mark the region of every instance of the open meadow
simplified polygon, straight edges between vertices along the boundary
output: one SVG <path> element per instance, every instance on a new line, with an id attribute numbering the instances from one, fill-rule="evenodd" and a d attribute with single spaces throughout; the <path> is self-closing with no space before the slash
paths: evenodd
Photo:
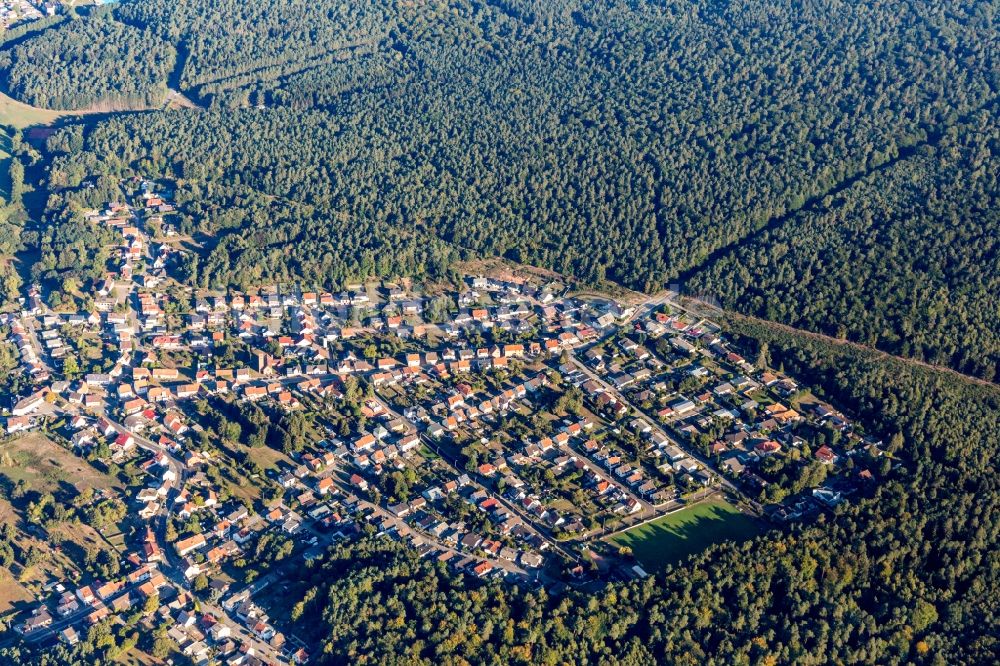
<path id="1" fill-rule="evenodd" d="M 38 108 L 18 101 L 0 92 L 0 124 L 17 128 L 23 128 L 35 125 L 47 125 L 54 122 L 67 113 L 65 112 Z"/>

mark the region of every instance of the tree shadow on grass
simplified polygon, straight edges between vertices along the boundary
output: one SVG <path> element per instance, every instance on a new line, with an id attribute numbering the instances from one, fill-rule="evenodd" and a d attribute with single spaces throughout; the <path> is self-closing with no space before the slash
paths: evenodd
<path id="1" fill-rule="evenodd" d="M 647 524 L 631 543 L 633 555 L 645 565 L 657 569 L 676 564 L 690 555 L 700 552 L 715 543 L 726 541 L 743 541 L 759 533 L 760 529 L 752 519 L 742 514 L 726 510 L 718 506 L 711 506 L 707 512 L 675 524 L 664 522 Z"/>

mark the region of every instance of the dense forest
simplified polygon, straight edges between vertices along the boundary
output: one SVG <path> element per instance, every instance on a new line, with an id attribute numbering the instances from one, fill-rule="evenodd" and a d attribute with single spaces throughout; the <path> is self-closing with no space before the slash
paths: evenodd
<path id="1" fill-rule="evenodd" d="M 92 150 L 138 164 L 154 147 L 189 177 L 243 182 L 271 194 L 334 207 L 353 216 L 378 216 L 395 225 L 425 228 L 456 245 L 547 266 L 593 280 L 607 277 L 634 287 L 652 288 L 846 178 L 889 160 L 902 148 L 922 142 L 929 131 L 987 103 L 996 92 L 995 30 L 985 3 L 863 2 L 827 4 L 751 3 L 703 6 L 690 3 L 556 3 L 545 21 L 536 17 L 538 2 L 509 7 L 456 1 L 449 4 L 372 2 L 331 24 L 371 26 L 348 30 L 354 36 L 387 26 L 390 34 L 375 50 L 344 62 L 273 76 L 267 72 L 285 59 L 297 68 L 310 57 L 309 39 L 265 39 L 257 81 L 221 97 L 217 104 L 262 104 L 266 109 L 200 114 L 160 114 L 113 120 L 93 132 Z M 308 17 L 321 12 L 322 2 L 301 13 L 298 0 L 273 1 L 264 17 L 254 3 L 186 4 L 149 0 L 124 4 L 118 15 L 173 39 L 188 53 L 183 76 L 205 81 L 246 74 L 228 61 L 239 57 L 229 31 L 197 31 L 197 44 L 173 18 L 175 12 L 200 12 L 254 34 L 267 28 L 279 35 L 313 33 Z"/>
<path id="2" fill-rule="evenodd" d="M 29 33 L 30 38 L 16 43 L 9 49 L 0 51 L 0 72 L 4 79 L 4 92 L 17 99 L 36 106 L 55 109 L 106 108 L 124 108 L 154 106 L 163 102 L 166 92 L 166 80 L 176 61 L 176 51 L 170 44 L 155 35 L 115 21 L 106 10 L 89 17 L 53 22 L 54 26 L 46 30 Z"/>
<path id="3" fill-rule="evenodd" d="M 784 533 L 776 531 L 743 545 L 722 544 L 655 579 L 611 587 L 599 594 L 556 597 L 470 582 L 390 542 L 369 540 L 333 549 L 323 560 L 306 568 L 286 599 L 297 633 L 322 641 L 321 663 L 647 664 L 656 662 L 681 664 L 870 663 L 988 664 L 1000 659 L 1000 555 L 996 548 L 1000 527 L 996 456 L 1000 433 L 1000 391 L 917 366 L 775 332 L 766 327 L 739 322 L 733 324 L 749 345 L 767 342 L 773 362 L 822 383 L 828 397 L 857 411 L 886 441 L 903 439 L 892 460 L 876 461 L 880 481 L 867 498 L 855 498 L 831 519 Z"/>
<path id="4" fill-rule="evenodd" d="M 877 232 L 840 232 L 874 244 L 862 271 L 846 270 L 848 239 L 838 244 L 840 254 L 806 260 L 829 284 L 821 285 L 797 268 L 762 276 L 760 285 L 730 284 L 731 264 L 771 233 L 793 234 L 799 223 L 846 199 L 902 212 L 914 199 L 906 188 L 864 184 L 907 168 L 926 169 L 925 190 L 950 188 L 929 181 L 948 168 L 916 167 L 953 127 L 995 123 L 998 80 L 996 8 L 990 1 L 767 2 L 752 0 L 736 3 L 511 0 L 497 3 L 315 2 L 276 0 L 266 3 L 138 0 L 115 9 L 116 19 L 171 43 L 181 55 L 180 85 L 211 110 L 114 117 L 87 132 L 83 150 L 61 156 L 54 169 L 56 188 L 66 173 L 174 176 L 209 196 L 202 209 L 236 201 L 226 187 L 308 205 L 312 216 L 242 214 L 242 226 L 209 261 L 221 269 L 243 257 L 252 275 L 299 274 L 329 284 L 358 269 L 361 251 L 395 246 L 371 240 L 376 233 L 443 242 L 453 250 L 500 256 L 555 269 L 595 283 L 607 279 L 651 292 L 680 277 L 743 308 L 940 362 L 989 378 L 997 372 L 988 264 L 965 272 L 961 261 L 927 272 L 915 261 L 883 281 L 877 268 L 893 264 L 894 251 Z M 932 231 L 925 240 L 958 256 L 990 256 L 976 240 L 991 233 L 969 210 L 993 195 L 995 182 L 983 179 L 975 202 L 948 196 L 921 217 L 920 229 L 954 218 L 967 228 L 946 244 Z M 282 266 L 280 251 L 246 247 L 246 238 L 296 239 L 300 259 Z M 920 308 L 955 297 L 964 312 L 942 327 L 935 322 L 945 316 L 897 302 L 902 293 Z M 382 266 L 413 267 L 418 256 L 405 249 Z M 962 153 L 988 165 L 992 142 Z M 337 237 L 347 228 L 353 240 L 321 240 L 327 222 Z M 910 234 L 892 241 L 917 249 Z M 771 294 L 795 293 L 778 305 Z M 869 285 L 845 288 L 838 278 Z M 806 297 L 800 281 L 820 292 Z M 208 235 L 215 223 L 197 220 Z"/>
<path id="5" fill-rule="evenodd" d="M 360 278 L 386 278 L 410 276 L 416 279 L 447 276 L 462 253 L 430 233 L 390 225 L 382 221 L 352 217 L 326 207 L 273 201 L 248 187 L 211 187 L 211 193 L 196 187 L 179 193 L 179 201 L 191 200 L 182 230 L 190 228 L 209 234 L 214 242 L 197 276 L 191 276 L 191 283 L 218 288 L 233 284 L 246 288 L 266 283 L 298 280 L 328 288 L 338 287 Z"/>
<path id="6" fill-rule="evenodd" d="M 969 124 L 951 130 L 935 145 L 926 147 L 855 184 L 716 259 L 685 285 L 692 291 L 720 299 L 724 305 L 784 323 L 862 342 L 895 353 L 953 367 L 992 380 L 1000 379 L 1000 129 L 995 108 L 978 114 Z"/>
<path id="7" fill-rule="evenodd" d="M 307 0 L 283 0 L 267 2 L 243 2 L 239 0 L 195 0 L 180 2 L 155 0 L 125 3 L 118 12 L 120 19 L 130 24 L 147 27 L 179 47 L 186 59 L 179 83 L 185 90 L 199 98 L 210 98 L 265 81 L 272 81 L 299 76 L 306 72 L 321 72 L 333 63 L 371 51 L 386 43 L 405 3 L 382 0 L 348 3 Z M 234 99 L 246 99 L 246 95 L 236 93 Z"/>

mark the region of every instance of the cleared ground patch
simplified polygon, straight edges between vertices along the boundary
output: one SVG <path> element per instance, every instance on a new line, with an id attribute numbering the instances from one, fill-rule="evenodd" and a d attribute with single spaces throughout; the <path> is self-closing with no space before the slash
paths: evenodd
<path id="1" fill-rule="evenodd" d="M 666 565 L 675 563 L 692 554 L 697 553 L 716 542 L 745 540 L 760 532 L 760 527 L 753 519 L 741 513 L 725 500 L 713 499 L 679 511 L 612 537 L 609 541 L 616 546 L 629 546 L 641 566 L 651 572 L 663 569 Z"/>
<path id="2" fill-rule="evenodd" d="M 6 568 L 0 566 L 0 617 L 1 617 L 25 602 L 31 601 L 34 598 L 30 591 L 20 584 L 11 572 Z"/>
<path id="3" fill-rule="evenodd" d="M 42 433 L 32 432 L 0 445 L 0 471 L 13 485 L 23 479 L 31 490 L 56 493 L 68 484 L 81 491 L 88 487 L 99 490 L 106 488 L 121 489 L 121 485 L 117 480 L 93 467 L 87 461 L 58 445 Z"/>
<path id="4" fill-rule="evenodd" d="M 125 666 L 154 666 L 164 664 L 165 662 L 150 655 L 133 646 L 127 653 L 117 656 L 116 662 Z"/>

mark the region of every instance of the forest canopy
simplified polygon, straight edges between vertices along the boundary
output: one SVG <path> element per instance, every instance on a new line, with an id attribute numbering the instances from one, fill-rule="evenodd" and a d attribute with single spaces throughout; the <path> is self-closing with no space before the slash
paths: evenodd
<path id="1" fill-rule="evenodd" d="M 915 2 L 778 3 L 755 0 L 727 4 L 620 2 L 417 3 L 381 1 L 351 4 L 279 0 L 262 3 L 137 1 L 119 8 L 120 19 L 157 32 L 188 51 L 182 75 L 188 86 L 225 85 L 200 97 L 210 106 L 263 106 L 266 110 L 116 119 L 95 132 L 94 149 L 138 162 L 154 144 L 174 162 L 190 166 L 189 177 L 242 181 L 267 193 L 334 207 L 351 215 L 378 215 L 398 225 L 422 227 L 459 246 L 558 269 L 590 280 L 608 279 L 650 290 L 850 177 L 873 168 L 993 99 L 997 85 L 996 34 L 987 2 Z M 366 40 L 364 49 L 329 60 L 319 52 L 338 53 L 347 39 Z M 233 30 L 200 30 L 208 21 L 230 26 Z M 276 37 L 252 40 L 266 29 Z M 325 15 L 322 32 L 313 24 Z"/>
<path id="2" fill-rule="evenodd" d="M 936 145 L 926 146 L 809 209 L 792 215 L 782 224 L 754 237 L 752 241 L 715 259 L 686 284 L 690 291 L 722 300 L 723 305 L 773 320 L 876 346 L 890 352 L 953 367 L 996 382 L 1000 378 L 1000 130 L 995 108 L 978 114 L 969 124 L 951 129 Z"/>
<path id="3" fill-rule="evenodd" d="M 194 225 L 209 235 L 217 225 L 202 212 L 248 198 L 219 194 L 229 188 L 307 205 L 317 223 L 276 214 L 264 235 L 295 241 L 300 260 L 246 246 L 246 238 L 261 239 L 260 212 L 245 211 L 208 263 L 233 270 L 242 256 L 250 275 L 301 275 L 312 282 L 334 283 L 358 271 L 364 251 L 389 251 L 382 265 L 434 274 L 414 252 L 362 238 L 398 235 L 450 249 L 541 265 L 596 283 L 607 279 L 650 292 L 681 279 L 684 287 L 718 294 L 728 305 L 990 377 L 996 376 L 996 288 L 992 282 L 989 203 L 996 197 L 996 181 L 988 176 L 996 141 L 961 148 L 962 135 L 980 123 L 988 137 L 996 129 L 997 35 L 991 1 L 768 2 L 748 0 L 736 3 L 511 0 L 503 3 L 316 2 L 276 0 L 267 3 L 137 0 L 116 8 L 114 17 L 178 48 L 182 90 L 210 108 L 207 112 L 145 114 L 108 119 L 87 132 L 84 149 L 59 158 L 52 174 L 55 189 L 66 186 L 65 173 L 177 177 L 208 198 L 193 204 Z M 969 193 L 952 176 L 959 172 L 974 179 Z M 813 243 L 817 227 L 836 239 Z M 913 205 L 924 209 L 916 218 L 900 220 Z M 919 178 L 919 192 L 905 183 Z"/>
<path id="4" fill-rule="evenodd" d="M 87 18 L 77 17 L 40 32 L 0 53 L 0 72 L 5 78 L 5 91 L 14 98 L 35 106 L 64 110 L 88 108 L 133 108 L 159 105 L 165 99 L 167 78 L 176 61 L 176 51 L 172 45 L 154 35 L 116 21 L 106 12 L 99 12 Z"/>

